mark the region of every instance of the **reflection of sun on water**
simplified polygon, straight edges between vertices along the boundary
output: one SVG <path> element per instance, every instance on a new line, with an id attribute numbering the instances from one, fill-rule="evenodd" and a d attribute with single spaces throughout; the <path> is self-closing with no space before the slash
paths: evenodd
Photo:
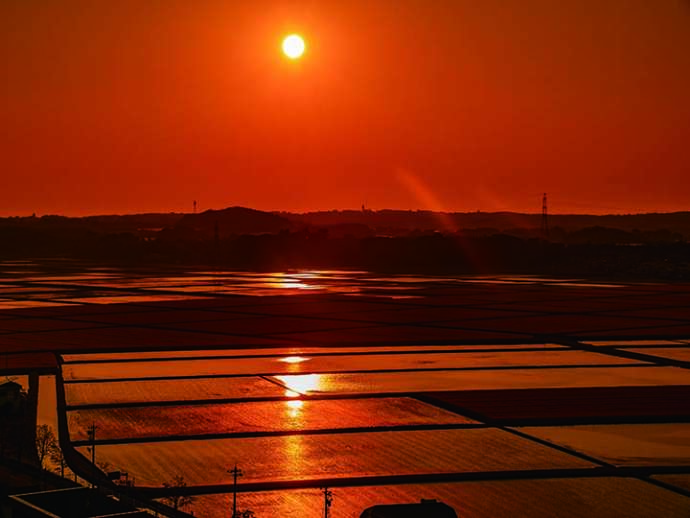
<path id="1" fill-rule="evenodd" d="M 286 369 L 290 372 L 299 372 L 302 370 L 300 364 L 309 360 L 310 358 L 299 356 L 289 356 L 279 359 L 278 361 L 288 364 Z"/>
<path id="2" fill-rule="evenodd" d="M 303 290 L 314 289 L 319 289 L 319 286 L 312 286 L 308 284 L 296 281 L 284 280 L 279 282 L 272 282 L 266 283 L 266 286 L 272 288 L 297 289 Z"/>
<path id="3" fill-rule="evenodd" d="M 291 409 L 301 409 L 303 406 L 304 402 L 301 400 L 292 400 L 286 402 L 287 407 Z"/>
<path id="4" fill-rule="evenodd" d="M 281 358 L 279 361 L 286 363 L 293 364 L 304 362 L 309 360 L 309 358 L 307 358 L 299 356 L 287 356 L 289 357 Z"/>
<path id="5" fill-rule="evenodd" d="M 305 403 L 301 400 L 292 400 L 286 402 L 286 411 L 288 416 L 293 419 L 298 419 L 301 415 L 301 411 Z"/>
<path id="6" fill-rule="evenodd" d="M 265 282 L 266 287 L 287 289 L 308 290 L 323 289 L 323 286 L 315 284 L 311 284 L 301 281 L 315 277 L 302 276 L 300 280 L 292 276 L 282 273 L 275 273 L 268 276 L 274 280 Z"/>
<path id="7" fill-rule="evenodd" d="M 302 475 L 304 468 L 304 456 L 302 444 L 303 437 L 298 434 L 285 437 L 285 446 L 284 451 L 288 465 L 288 471 L 297 476 Z M 304 401 L 298 399 L 294 399 L 285 402 L 285 411 L 287 416 L 291 421 L 289 426 L 298 429 L 303 428 L 302 412 L 304 405 Z M 292 397 L 299 397 L 300 394 L 287 390 L 285 396 Z"/>
<path id="8" fill-rule="evenodd" d="M 304 450 L 303 445 L 303 436 L 298 434 L 296 435 L 289 435 L 284 438 L 284 447 L 283 451 L 285 456 L 286 463 L 288 464 L 286 471 L 294 478 L 303 478 L 306 471 Z"/>
<path id="9" fill-rule="evenodd" d="M 308 394 L 309 392 L 318 391 L 321 385 L 322 376 L 318 374 L 305 374 L 303 375 L 296 375 L 276 376 L 277 379 L 286 386 L 289 390 L 304 395 Z"/>
<path id="10" fill-rule="evenodd" d="M 303 272 L 293 273 L 292 276 L 296 278 L 307 279 L 317 279 L 321 277 L 319 273 L 307 271 L 301 271 Z"/>

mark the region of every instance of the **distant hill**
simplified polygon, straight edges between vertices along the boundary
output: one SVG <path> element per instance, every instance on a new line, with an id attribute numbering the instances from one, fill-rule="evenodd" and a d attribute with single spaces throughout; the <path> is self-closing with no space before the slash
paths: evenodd
<path id="1" fill-rule="evenodd" d="M 192 231 L 204 235 L 215 234 L 216 228 L 218 229 L 219 237 L 223 237 L 234 234 L 252 234 L 275 233 L 285 230 L 293 230 L 297 224 L 279 215 L 243 207 L 231 207 L 220 210 L 210 210 L 197 214 L 187 214 L 175 224 L 174 230 L 184 232 Z"/>
<path id="2" fill-rule="evenodd" d="M 101 215 L 81 217 L 69 217 L 57 215 L 46 215 L 39 217 L 14 217 L 0 218 L 0 227 L 12 227 L 44 229 L 49 230 L 53 229 L 64 230 L 79 230 L 100 233 L 134 232 L 150 230 L 157 230 L 175 225 L 184 215 L 179 213 L 146 213 L 142 214 L 108 215 Z"/>
<path id="3" fill-rule="evenodd" d="M 197 214 L 156 214 L 99 216 L 80 218 L 53 216 L 18 218 L 0 218 L 0 260 L 53 259 L 70 259 L 122 266 L 197 265 L 266 271 L 283 271 L 287 269 L 333 269 L 346 268 L 385 272 L 418 273 L 522 273 L 688 280 L 690 275 L 690 213 L 625 215 L 617 216 L 555 215 L 550 218 L 550 232 L 547 241 L 541 231 L 541 216 L 537 214 L 497 213 L 438 213 L 427 211 L 336 211 L 299 214 L 265 212 L 241 207 L 231 207 Z"/>
<path id="4" fill-rule="evenodd" d="M 18 217 L 0 218 L 0 229 L 28 229 L 45 232 L 94 233 L 98 234 L 127 233 L 143 236 L 152 236 L 163 229 L 168 236 L 214 237 L 216 223 L 221 237 L 232 235 L 274 233 L 286 230 L 293 231 L 305 228 L 328 230 L 330 236 L 347 235 L 362 237 L 369 235 L 404 235 L 412 231 L 464 232 L 469 235 L 489 235 L 502 232 L 524 237 L 539 235 L 542 215 L 507 212 L 474 212 L 470 213 L 399 210 L 388 209 L 376 211 L 366 210 L 338 210 L 302 213 L 266 212 L 243 207 L 230 207 L 219 210 L 210 210 L 197 214 L 163 213 L 69 217 L 50 215 L 39 217 Z M 549 227 L 556 232 L 551 236 L 557 238 L 559 231 L 568 233 L 599 227 L 630 232 L 656 232 L 664 230 L 679 234 L 690 240 L 690 212 L 619 215 L 554 214 L 549 216 Z"/>

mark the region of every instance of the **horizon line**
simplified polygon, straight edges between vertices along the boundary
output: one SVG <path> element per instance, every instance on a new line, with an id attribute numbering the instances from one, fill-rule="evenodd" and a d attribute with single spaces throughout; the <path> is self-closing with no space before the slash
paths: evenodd
<path id="1" fill-rule="evenodd" d="M 282 214 L 303 215 L 336 212 L 359 212 L 363 213 L 398 212 L 421 212 L 435 214 L 458 215 L 487 214 L 513 214 L 527 216 L 541 216 L 542 212 L 524 212 L 517 210 L 504 209 L 500 210 L 438 210 L 419 208 L 342 208 L 321 209 L 302 211 L 279 209 L 266 210 L 242 205 L 230 205 L 219 208 L 211 208 L 195 212 L 191 211 L 152 211 L 130 212 L 99 212 L 71 215 L 52 212 L 25 214 L 0 213 L 0 219 L 21 219 L 59 217 L 71 219 L 106 217 L 117 217 L 151 215 L 185 215 L 202 214 L 209 211 L 221 211 L 233 208 L 247 209 L 270 214 Z M 548 216 L 590 216 L 594 217 L 621 216 L 666 215 L 690 213 L 690 210 L 675 210 L 663 211 L 655 210 L 638 212 L 618 210 L 610 212 L 569 212 L 549 211 Z"/>

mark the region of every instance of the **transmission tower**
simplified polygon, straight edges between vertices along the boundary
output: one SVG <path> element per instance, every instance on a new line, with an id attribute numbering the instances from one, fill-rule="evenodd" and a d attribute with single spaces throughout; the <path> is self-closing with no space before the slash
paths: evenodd
<path id="1" fill-rule="evenodd" d="M 543 193 L 542 209 L 541 230 L 542 236 L 545 240 L 549 240 L 549 231 L 548 216 L 547 193 Z"/>

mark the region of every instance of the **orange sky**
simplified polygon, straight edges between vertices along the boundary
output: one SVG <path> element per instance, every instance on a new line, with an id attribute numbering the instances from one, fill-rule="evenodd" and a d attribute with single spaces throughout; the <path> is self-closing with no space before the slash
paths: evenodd
<path id="1" fill-rule="evenodd" d="M 376 0 L 364 1 L 98 0 L 1 0 L 0 5 L 0 172 L 0 215 L 114 213 L 156 211 L 191 211 L 194 198 L 202 209 L 241 205 L 270 210 L 309 210 L 358 207 L 365 201 L 370 208 L 540 211 L 541 192 L 548 191 L 552 212 L 624 212 L 690 210 L 690 3 L 686 0 Z M 281 37 L 294 30 L 304 35 L 310 48 L 303 59 L 291 63 L 280 54 Z"/>

